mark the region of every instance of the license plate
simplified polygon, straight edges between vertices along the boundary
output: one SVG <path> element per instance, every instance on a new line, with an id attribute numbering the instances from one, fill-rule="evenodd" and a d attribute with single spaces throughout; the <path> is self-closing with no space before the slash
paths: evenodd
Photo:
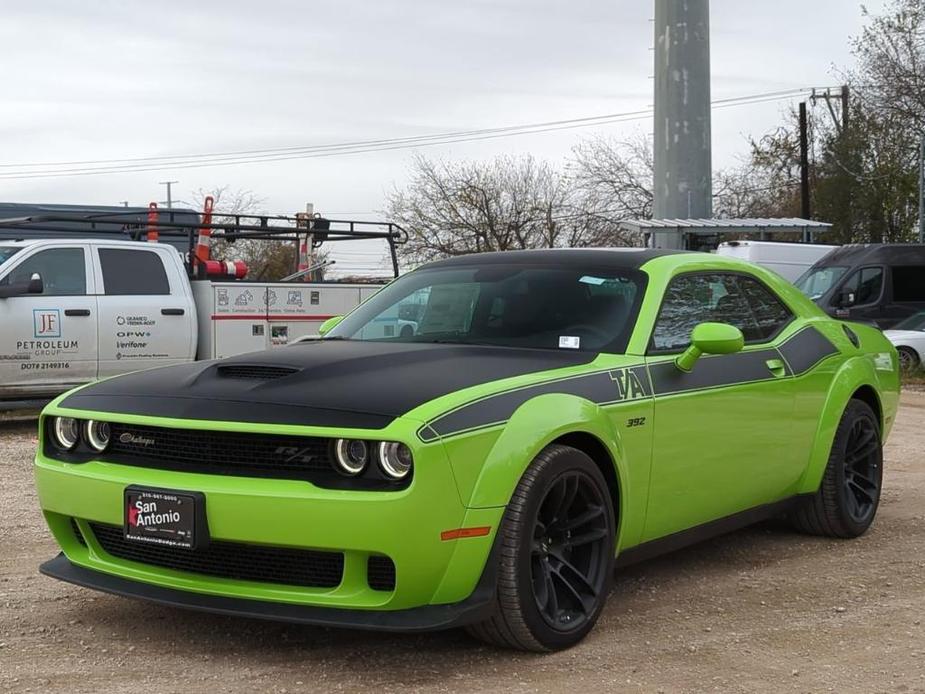
<path id="1" fill-rule="evenodd" d="M 127 487 L 124 496 L 124 536 L 128 541 L 189 549 L 200 547 L 209 539 L 205 521 L 205 499 L 203 494 L 194 492 L 179 492 L 168 490 L 137 487 Z"/>

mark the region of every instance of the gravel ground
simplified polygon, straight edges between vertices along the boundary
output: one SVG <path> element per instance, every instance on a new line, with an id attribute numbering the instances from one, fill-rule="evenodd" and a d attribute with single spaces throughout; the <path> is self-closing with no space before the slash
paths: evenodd
<path id="1" fill-rule="evenodd" d="M 0 691 L 83 692 L 355 691 L 362 689 L 414 691 L 673 691 L 925 692 L 925 432 L 925 392 L 907 392 L 886 453 L 885 490 L 878 520 L 866 537 L 850 542 L 798 536 L 773 523 L 735 533 L 621 572 L 599 626 L 584 643 L 567 652 L 544 656 L 494 651 L 457 632 L 418 636 L 396 636 L 293 626 L 187 612 L 99 594 L 39 576 L 37 565 L 57 552 L 37 509 L 30 466 L 35 441 L 32 424 L 0 424 Z"/>

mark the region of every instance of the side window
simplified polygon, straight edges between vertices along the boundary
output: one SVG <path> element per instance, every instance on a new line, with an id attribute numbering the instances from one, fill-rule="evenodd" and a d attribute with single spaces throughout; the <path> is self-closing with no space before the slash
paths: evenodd
<path id="1" fill-rule="evenodd" d="M 109 249 L 101 248 L 99 252 L 105 295 L 170 295 L 169 282 L 161 258 L 157 253 L 150 251 L 127 249 Z"/>
<path id="2" fill-rule="evenodd" d="M 794 317 L 788 308 L 768 289 L 757 280 L 743 276 L 739 276 L 736 281 L 746 300 L 757 325 L 756 341 L 765 341 L 771 339 L 791 321 Z M 746 333 L 746 341 L 749 335 Z"/>
<path id="3" fill-rule="evenodd" d="M 841 287 L 833 300 L 837 304 L 842 296 L 849 295 L 848 305 L 852 306 L 868 304 L 876 302 L 880 298 L 883 282 L 883 270 L 879 267 L 865 267 L 852 274 Z"/>
<path id="4" fill-rule="evenodd" d="M 893 294 L 893 300 L 897 302 L 925 302 L 925 265 L 916 265 L 912 266 L 892 266 Z"/>
<path id="5" fill-rule="evenodd" d="M 775 296 L 758 281 L 741 275 L 720 273 L 681 276 L 674 279 L 667 289 L 653 333 L 652 346 L 653 351 L 678 351 L 687 348 L 694 327 L 703 322 L 720 322 L 733 325 L 741 330 L 747 343 L 763 342 L 769 339 L 792 319 L 792 314 Z"/>
<path id="6" fill-rule="evenodd" d="M 40 251 L 23 261 L 2 280 L 2 284 L 6 284 L 29 281 L 33 274 L 37 273 L 41 276 L 44 286 L 43 295 L 86 295 L 86 271 L 84 250 L 80 248 L 59 248 Z"/>

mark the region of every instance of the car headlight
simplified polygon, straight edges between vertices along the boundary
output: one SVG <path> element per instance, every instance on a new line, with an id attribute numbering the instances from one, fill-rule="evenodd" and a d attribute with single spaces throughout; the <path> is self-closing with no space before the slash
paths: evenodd
<path id="1" fill-rule="evenodd" d="M 335 457 L 340 470 L 344 475 L 353 476 L 357 475 L 363 471 L 366 465 L 368 458 L 368 446 L 365 441 L 356 439 L 338 439 L 335 444 Z"/>
<path id="2" fill-rule="evenodd" d="M 378 453 L 379 463 L 382 470 L 389 478 L 397 480 L 403 479 L 410 473 L 413 463 L 413 459 L 411 450 L 407 445 L 397 442 L 383 442 L 379 444 Z"/>
<path id="3" fill-rule="evenodd" d="M 109 423 L 95 420 L 88 420 L 85 425 L 84 429 L 86 442 L 97 452 L 101 452 L 105 450 L 109 444 L 111 436 L 111 429 Z"/>
<path id="4" fill-rule="evenodd" d="M 70 417 L 55 417 L 53 421 L 52 432 L 54 440 L 57 446 L 65 450 L 69 450 L 75 447 L 79 439 L 79 424 L 78 420 Z"/>

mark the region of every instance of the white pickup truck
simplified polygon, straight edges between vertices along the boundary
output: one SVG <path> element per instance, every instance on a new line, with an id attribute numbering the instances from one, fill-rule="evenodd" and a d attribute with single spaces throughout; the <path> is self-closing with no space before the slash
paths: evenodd
<path id="1" fill-rule="evenodd" d="M 126 372 L 201 359 L 219 358 L 281 345 L 313 333 L 324 320 L 347 312 L 377 291 L 381 285 L 295 282 L 284 283 L 190 280 L 181 254 L 171 245 L 129 241 L 51 239 L 0 242 L 0 410 L 26 406 L 85 382 Z"/>

